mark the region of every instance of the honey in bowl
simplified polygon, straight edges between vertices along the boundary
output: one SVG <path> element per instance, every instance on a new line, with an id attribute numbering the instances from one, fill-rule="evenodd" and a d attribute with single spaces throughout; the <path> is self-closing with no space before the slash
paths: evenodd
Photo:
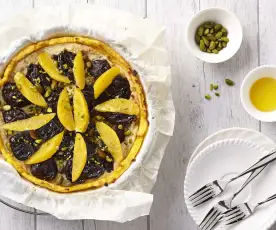
<path id="1" fill-rule="evenodd" d="M 276 110 L 276 79 L 275 79 L 271 77 L 264 77 L 262 78 L 257 80 L 252 86 L 250 90 L 250 98 L 253 105 L 259 110 L 263 112 L 270 112 Z"/>

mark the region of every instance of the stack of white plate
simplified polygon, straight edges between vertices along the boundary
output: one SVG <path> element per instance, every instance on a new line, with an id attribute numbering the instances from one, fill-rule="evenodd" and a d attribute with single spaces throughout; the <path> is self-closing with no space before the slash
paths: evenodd
<path id="1" fill-rule="evenodd" d="M 249 175 L 229 184 L 226 189 L 222 194 L 208 202 L 198 207 L 194 208 L 188 200 L 188 196 L 207 183 L 217 179 L 229 179 L 246 169 L 270 151 L 276 146 L 274 142 L 264 135 L 254 130 L 239 128 L 231 128 L 216 133 L 210 136 L 201 143 L 192 154 L 188 167 L 184 184 L 184 189 L 185 201 L 189 212 L 195 222 L 199 224 L 203 218 L 207 213 L 218 201 L 229 198 L 233 195 L 246 179 Z M 270 165 L 234 199 L 232 205 L 234 206 L 240 203 L 248 202 L 254 204 L 263 200 L 271 195 L 276 194 L 276 161 Z M 263 206 L 257 209 L 253 216 L 239 223 L 227 227 L 220 223 L 215 229 L 248 230 L 265 230 L 270 228 L 276 220 L 276 200 L 270 202 Z"/>

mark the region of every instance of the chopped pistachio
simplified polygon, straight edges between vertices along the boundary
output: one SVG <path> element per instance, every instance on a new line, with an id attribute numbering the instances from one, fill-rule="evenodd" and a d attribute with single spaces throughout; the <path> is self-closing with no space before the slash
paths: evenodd
<path id="1" fill-rule="evenodd" d="M 52 112 L 52 108 L 48 107 L 47 110 L 48 113 L 51 113 Z"/>
<path id="2" fill-rule="evenodd" d="M 71 105 L 68 103 L 67 102 L 64 106 L 64 108 L 69 110 L 70 108 L 71 110 Z"/>
<path id="3" fill-rule="evenodd" d="M 42 139 L 39 139 L 35 140 L 36 143 L 39 144 L 42 142 Z"/>
<path id="4" fill-rule="evenodd" d="M 14 99 L 18 98 L 16 96 L 12 96 L 13 100 Z"/>
<path id="5" fill-rule="evenodd" d="M 212 97 L 208 94 L 206 94 L 205 97 L 206 98 L 204 99 L 211 100 Z"/>
<path id="6" fill-rule="evenodd" d="M 92 64 L 89 60 L 88 62 L 87 60 L 86 65 L 88 68 L 92 66 Z"/>
<path id="7" fill-rule="evenodd" d="M 128 130 L 124 132 L 124 135 L 127 136 L 131 135 L 131 130 Z"/>
<path id="8" fill-rule="evenodd" d="M 4 111 L 7 111 L 11 109 L 11 106 L 9 105 L 4 105 L 3 108 Z"/>
<path id="9" fill-rule="evenodd" d="M 47 88 L 47 89 L 44 95 L 46 98 L 49 97 L 52 91 L 51 88 Z"/>
<path id="10" fill-rule="evenodd" d="M 101 116 L 97 115 L 96 117 L 95 115 L 95 119 L 99 121 L 101 121 L 105 119 Z"/>
<path id="11" fill-rule="evenodd" d="M 123 125 L 121 124 L 119 124 L 118 127 L 118 129 L 122 130 L 123 129 Z"/>

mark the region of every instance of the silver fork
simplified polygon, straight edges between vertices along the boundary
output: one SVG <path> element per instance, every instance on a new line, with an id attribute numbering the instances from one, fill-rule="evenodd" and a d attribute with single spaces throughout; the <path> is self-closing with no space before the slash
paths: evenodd
<path id="1" fill-rule="evenodd" d="M 247 218 L 252 215 L 256 208 L 266 203 L 275 199 L 276 199 L 276 194 L 274 194 L 263 201 L 258 203 L 255 205 L 248 203 L 246 203 L 240 204 L 230 209 L 224 213 L 223 214 L 223 220 L 227 226 L 241 221 Z"/>
<path id="2" fill-rule="evenodd" d="M 246 170 L 235 177 L 228 180 L 216 180 L 209 183 L 205 185 L 189 196 L 189 199 L 191 203 L 194 207 L 198 206 L 208 201 L 222 193 L 224 191 L 228 184 L 245 175 L 257 169 L 266 165 L 267 165 L 275 160 L 276 160 L 276 150 L 272 150 L 271 153 L 265 156 L 258 161 L 253 165 Z"/>
<path id="3" fill-rule="evenodd" d="M 210 230 L 214 228 L 218 222 L 222 219 L 223 215 L 227 210 L 231 208 L 231 204 L 233 200 L 248 184 L 262 172 L 267 165 L 257 169 L 251 173 L 251 174 L 247 179 L 237 191 L 235 194 L 228 199 L 219 201 L 214 207 L 210 209 L 210 210 L 206 215 L 200 224 L 199 227 L 204 230 Z"/>

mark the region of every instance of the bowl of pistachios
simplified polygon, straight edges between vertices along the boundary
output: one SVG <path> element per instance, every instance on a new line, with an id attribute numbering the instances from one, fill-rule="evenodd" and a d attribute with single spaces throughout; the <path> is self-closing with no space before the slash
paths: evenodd
<path id="1" fill-rule="evenodd" d="M 191 52 L 198 58 L 206 62 L 211 63 L 218 63 L 223 62 L 229 59 L 236 54 L 240 47 L 242 42 L 243 33 L 242 32 L 242 27 L 239 21 L 235 15 L 231 12 L 225 9 L 221 8 L 214 7 L 203 10 L 194 15 L 189 24 L 187 30 L 187 44 Z"/>

